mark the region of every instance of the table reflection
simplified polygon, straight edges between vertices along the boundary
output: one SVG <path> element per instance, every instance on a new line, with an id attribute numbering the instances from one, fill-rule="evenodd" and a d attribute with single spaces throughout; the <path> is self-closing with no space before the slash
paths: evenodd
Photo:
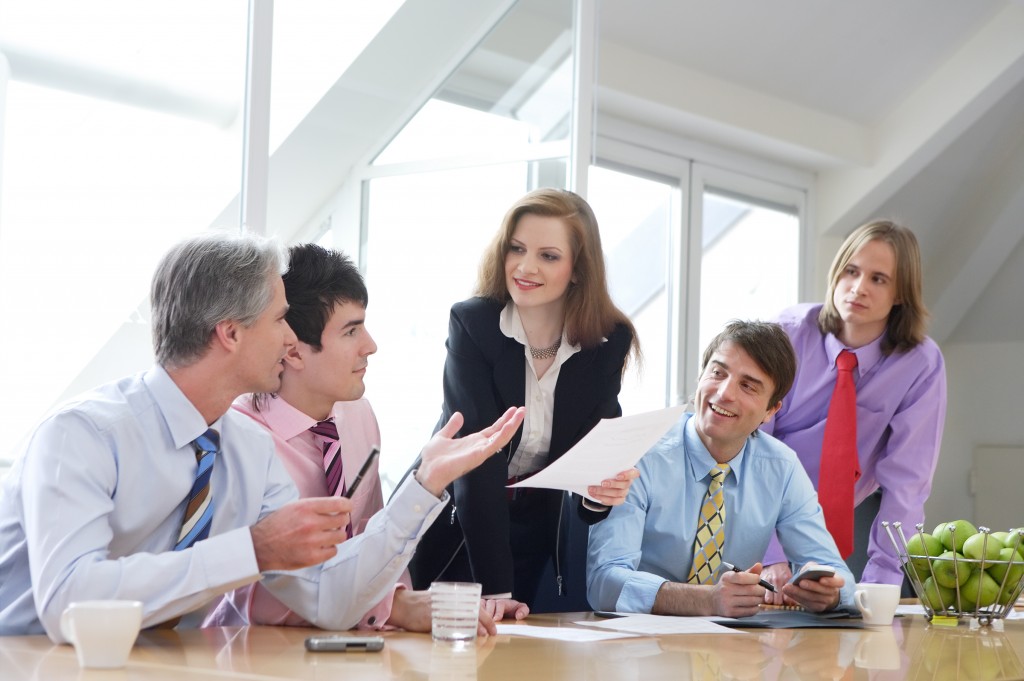
<path id="1" fill-rule="evenodd" d="M 0 680 L 5 681 L 171 681 L 187 676 L 192 681 L 222 681 L 228 679 L 364 681 L 390 679 L 404 681 L 583 681 L 723 680 L 804 681 L 830 679 L 858 681 L 953 681 L 959 679 L 1024 679 L 1024 622 L 1006 622 L 1004 633 L 989 628 L 971 631 L 965 622 L 953 627 L 933 625 L 920 617 L 903 617 L 889 627 L 854 629 L 753 629 L 727 634 L 701 634 L 627 638 L 596 642 L 575 642 L 505 635 L 479 639 L 463 649 L 433 642 L 429 635 L 388 632 L 381 652 L 309 653 L 303 646 L 304 638 L 321 632 L 310 629 L 264 627 L 145 631 L 140 636 L 125 669 L 103 674 L 80 670 L 72 647 L 52 644 L 44 636 L 0 637 Z M 567 626 L 592 614 L 530 616 L 529 624 L 540 626 Z"/>

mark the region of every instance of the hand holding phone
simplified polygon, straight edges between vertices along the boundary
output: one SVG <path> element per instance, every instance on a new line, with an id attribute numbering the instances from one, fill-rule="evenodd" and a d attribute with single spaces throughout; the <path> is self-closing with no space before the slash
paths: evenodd
<path id="1" fill-rule="evenodd" d="M 835 567 L 820 565 L 816 565 L 807 568 L 793 575 L 787 584 L 797 584 L 801 581 L 806 580 L 818 581 L 825 577 L 835 577 Z"/>
<path id="2" fill-rule="evenodd" d="M 383 649 L 384 643 L 383 637 L 377 636 L 354 636 L 332 635 L 321 635 L 319 636 L 312 636 L 305 639 L 305 646 L 308 651 L 315 652 L 377 652 Z"/>

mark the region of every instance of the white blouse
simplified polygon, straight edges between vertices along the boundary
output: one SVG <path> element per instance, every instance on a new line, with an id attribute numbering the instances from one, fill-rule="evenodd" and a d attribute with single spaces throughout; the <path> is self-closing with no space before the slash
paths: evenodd
<path id="1" fill-rule="evenodd" d="M 516 305 L 510 301 L 500 315 L 499 326 L 502 333 L 522 344 L 526 360 L 525 373 L 525 400 L 526 414 L 523 422 L 520 442 L 508 465 L 508 477 L 524 476 L 542 469 L 547 465 L 551 438 L 555 388 L 562 365 L 582 348 L 578 345 L 569 345 L 563 331 L 562 341 L 552 364 L 542 377 L 538 379 L 526 334 Z"/>

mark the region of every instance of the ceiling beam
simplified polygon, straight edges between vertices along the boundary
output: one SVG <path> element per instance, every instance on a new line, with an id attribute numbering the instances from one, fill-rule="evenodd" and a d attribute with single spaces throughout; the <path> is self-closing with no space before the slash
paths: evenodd
<path id="1" fill-rule="evenodd" d="M 605 114 L 655 127 L 668 132 L 735 150 L 763 154 L 774 160 L 795 162 L 805 167 L 864 165 L 870 162 L 869 129 L 845 118 L 828 114 L 612 43 L 604 42 L 600 46 L 599 105 Z"/>
<path id="2" fill-rule="evenodd" d="M 304 227 L 337 192 L 355 164 L 372 158 L 405 124 L 512 5 L 516 0 L 406 0 L 385 26 L 272 155 L 270 162 L 267 217 L 268 233 L 286 241 Z M 230 224 L 238 215 L 237 196 L 214 222 L 214 227 Z"/>

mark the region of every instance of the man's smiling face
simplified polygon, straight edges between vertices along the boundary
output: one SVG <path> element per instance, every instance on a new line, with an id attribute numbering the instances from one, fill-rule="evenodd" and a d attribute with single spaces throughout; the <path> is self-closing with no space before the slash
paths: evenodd
<path id="1" fill-rule="evenodd" d="M 775 389 L 774 383 L 765 371 L 739 345 L 727 340 L 710 357 L 699 380 L 695 398 L 695 425 L 699 436 L 714 458 L 720 462 L 727 462 L 741 451 L 748 436 L 775 413 L 781 406 L 781 402 L 775 405 L 767 404 Z"/>

